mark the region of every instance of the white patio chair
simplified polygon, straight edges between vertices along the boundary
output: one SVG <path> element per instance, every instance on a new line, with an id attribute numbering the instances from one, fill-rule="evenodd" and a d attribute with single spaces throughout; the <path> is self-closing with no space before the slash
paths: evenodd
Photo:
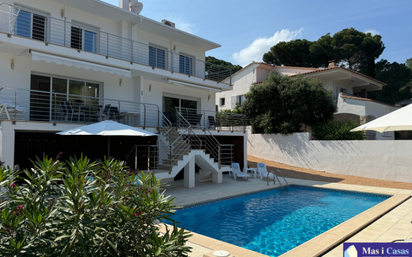
<path id="1" fill-rule="evenodd" d="M 243 178 L 247 179 L 249 178 L 249 174 L 246 173 L 241 171 L 239 163 L 232 163 L 232 169 L 231 173 L 233 173 L 233 174 L 235 181 L 237 177 L 245 177 Z M 230 176 L 230 173 L 229 174 Z"/>
<path id="2" fill-rule="evenodd" d="M 266 164 L 262 163 L 258 163 L 257 165 L 257 169 L 258 177 L 259 175 L 262 181 L 264 177 L 268 177 L 274 180 L 274 175 L 273 173 L 269 173 L 267 170 Z"/>
<path id="3" fill-rule="evenodd" d="M 27 112 L 25 108 L 23 106 L 19 105 L 16 106 L 10 99 L 10 98 L 6 96 L 0 95 L 0 118 L 2 114 L 5 113 L 9 121 L 10 119 L 11 121 L 10 114 L 16 113 L 19 114 L 24 115 L 25 112 Z"/>

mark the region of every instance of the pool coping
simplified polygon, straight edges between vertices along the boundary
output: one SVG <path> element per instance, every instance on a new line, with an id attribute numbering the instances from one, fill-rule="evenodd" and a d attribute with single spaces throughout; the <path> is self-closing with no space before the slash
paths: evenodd
<path id="1" fill-rule="evenodd" d="M 293 257 L 297 256 L 304 257 L 320 256 L 328 252 L 384 215 L 407 200 L 411 197 L 410 190 L 395 189 L 378 187 L 360 186 L 356 185 L 331 183 L 319 185 L 318 181 L 305 181 L 305 183 L 300 183 L 292 182 L 289 186 L 300 186 L 357 193 L 361 193 L 381 195 L 387 195 L 389 198 L 365 211 L 306 242 L 287 252 L 281 255 L 281 257 Z M 191 232 L 192 236 L 189 238 L 189 242 L 210 249 L 210 253 L 202 255 L 206 257 L 213 257 L 213 251 L 218 250 L 224 250 L 230 252 L 231 256 L 268 256 L 234 245 L 196 233 Z M 235 194 L 210 200 L 202 201 L 183 205 L 183 208 L 189 208 L 195 206 L 242 196 L 252 194 L 279 189 L 279 187 L 271 187 L 269 188 L 252 190 L 238 194 Z M 161 232 L 165 232 L 165 226 L 161 226 Z"/>

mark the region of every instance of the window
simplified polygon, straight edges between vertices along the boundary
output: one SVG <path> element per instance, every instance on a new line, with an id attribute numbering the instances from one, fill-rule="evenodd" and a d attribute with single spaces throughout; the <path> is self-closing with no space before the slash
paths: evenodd
<path id="1" fill-rule="evenodd" d="M 20 36 L 37 40 L 46 41 L 46 35 L 47 19 L 45 15 L 39 14 L 32 11 L 26 10 L 20 10 L 19 14 L 16 19 L 14 30 L 14 34 Z"/>
<path id="2" fill-rule="evenodd" d="M 383 132 L 382 137 L 391 137 L 390 132 Z"/>
<path id="3" fill-rule="evenodd" d="M 96 53 L 97 37 L 97 35 L 98 29 L 91 28 L 83 25 L 79 25 L 75 24 L 77 25 L 72 25 L 71 30 L 71 47 L 77 49 L 86 51 Z"/>
<path id="4" fill-rule="evenodd" d="M 167 52 L 163 49 L 158 48 L 153 46 L 149 46 L 149 66 L 165 69 L 166 63 L 165 52 Z"/>
<path id="5" fill-rule="evenodd" d="M 180 54 L 179 57 L 179 72 L 184 74 L 191 75 L 193 74 L 193 58 L 185 55 Z"/>
<path id="6" fill-rule="evenodd" d="M 225 106 L 225 98 L 220 98 L 220 106 Z"/>
<path id="7" fill-rule="evenodd" d="M 240 95 L 236 97 L 236 101 L 239 106 L 243 104 L 242 103 L 246 100 L 245 99 L 244 95 Z"/>
<path id="8" fill-rule="evenodd" d="M 176 107 L 180 108 L 189 109 L 197 109 L 198 107 L 198 101 L 190 99 L 179 98 L 177 97 L 172 97 L 164 96 L 163 99 L 163 108 L 165 112 L 174 112 L 176 111 Z"/>

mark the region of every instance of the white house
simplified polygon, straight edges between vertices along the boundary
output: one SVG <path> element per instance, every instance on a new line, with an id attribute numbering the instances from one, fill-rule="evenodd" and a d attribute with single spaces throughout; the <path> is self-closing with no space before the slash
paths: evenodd
<path id="1" fill-rule="evenodd" d="M 131 138 L 115 138 L 111 146 L 114 158 L 131 158 L 130 164 L 136 169 L 143 167 L 154 170 L 159 178 L 172 179 L 183 169 L 185 186 L 194 187 L 195 162 L 204 171 L 213 173 L 214 182 L 220 182 L 222 172 L 228 170 L 233 160 L 246 166 L 246 139 L 240 116 L 223 123 L 217 122 L 220 115 L 215 113 L 215 93 L 231 89 L 231 70 L 205 62 L 205 52 L 220 47 L 218 44 L 177 29 L 171 21 L 158 22 L 139 14 L 139 6 L 129 7 L 129 0 L 120 0 L 119 7 L 97 0 L 3 0 L 0 5 L 0 158 L 7 166 L 19 165 L 22 169 L 31 165 L 28 159 L 45 154 L 53 156 L 62 150 L 65 157 L 83 152 L 101 159 L 108 139 L 91 137 L 67 137 L 55 136 L 56 132 L 107 119 L 111 119 L 158 133 L 159 137 L 155 139 Z M 230 158 L 222 158 L 224 149 L 230 153 Z M 145 145 L 143 152 L 138 152 L 136 145 Z M 146 145 L 156 145 L 147 150 Z M 141 166 L 137 160 L 144 162 Z"/>
<path id="2" fill-rule="evenodd" d="M 355 71 L 338 66 L 333 63 L 327 68 L 316 68 L 296 67 L 276 66 L 259 62 L 253 62 L 234 74 L 231 78 L 234 90 L 216 93 L 216 104 L 219 110 L 230 109 L 235 108 L 237 103 L 240 104 L 245 100 L 244 96 L 249 90 L 252 85 L 261 83 L 271 72 L 275 72 L 292 77 L 296 76 L 300 74 L 306 78 L 316 78 L 322 81 L 325 88 L 332 91 L 334 100 L 337 105 L 337 111 L 334 118 L 340 120 L 350 118 L 363 123 L 379 117 L 397 109 L 397 107 L 376 101 L 367 98 L 367 92 L 379 90 L 387 84 Z M 388 132 L 383 134 L 379 133 L 369 133 L 369 139 L 378 139 L 383 140 L 394 139 L 394 132 Z"/>

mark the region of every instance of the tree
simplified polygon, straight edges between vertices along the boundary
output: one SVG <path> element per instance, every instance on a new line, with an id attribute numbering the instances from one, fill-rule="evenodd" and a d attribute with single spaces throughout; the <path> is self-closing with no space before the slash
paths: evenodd
<path id="1" fill-rule="evenodd" d="M 206 62 L 212 63 L 218 65 L 228 68 L 232 69 L 232 74 L 242 69 L 243 67 L 239 65 L 233 65 L 232 63 L 224 61 L 225 60 L 218 59 L 214 57 L 210 56 L 207 56 L 206 58 Z"/>
<path id="2" fill-rule="evenodd" d="M 379 91 L 368 92 L 368 97 L 372 99 L 376 100 L 390 104 L 395 104 L 406 99 L 412 98 L 411 88 L 412 86 L 410 83 L 412 79 L 412 70 L 408 68 L 405 64 L 400 64 L 396 62 L 391 63 L 386 60 L 380 60 L 376 65 L 376 79 L 388 84 Z"/>
<path id="3" fill-rule="evenodd" d="M 409 67 L 412 71 L 412 58 L 408 58 L 410 59 L 407 59 L 405 63 L 407 67 Z"/>
<path id="4" fill-rule="evenodd" d="M 281 42 L 271 48 L 271 51 L 263 55 L 263 60 L 264 62 L 276 65 L 294 66 L 303 67 L 312 67 L 317 64 L 313 63 L 316 59 L 311 56 L 310 48 L 312 45 L 314 43 L 305 39 L 298 39 L 287 42 Z"/>
<path id="5" fill-rule="evenodd" d="M 293 78 L 273 72 L 266 79 L 263 83 L 253 85 L 249 93 L 245 94 L 246 100 L 242 106 L 242 111 L 250 120 L 255 132 L 260 133 L 274 133 L 289 134 L 301 131 L 303 126 L 312 126 L 326 121 L 332 119 L 335 111 L 335 105 L 332 99 L 332 93 L 324 88 L 319 80 L 309 80 L 299 76 Z"/>
<path id="6" fill-rule="evenodd" d="M 376 35 L 372 36 L 371 33 L 365 33 L 358 31 L 353 28 L 348 28 L 334 34 L 331 44 L 332 43 L 334 50 L 335 59 L 341 62 L 346 63 L 349 69 L 360 71 L 360 72 L 371 77 L 375 77 L 375 61 L 382 53 L 385 48 L 380 35 Z"/>
<path id="7" fill-rule="evenodd" d="M 351 69 L 361 72 L 369 76 L 374 77 L 375 65 L 375 61 L 382 53 L 385 48 L 380 35 L 373 36 L 369 33 L 365 33 L 358 31 L 353 28 L 348 28 L 334 34 L 332 38 L 329 33 L 323 36 L 316 41 L 311 41 L 298 39 L 287 42 L 281 42 L 272 47 L 270 51 L 264 54 L 263 59 L 266 63 L 277 65 L 293 66 L 318 68 L 321 67 L 327 67 L 330 60 L 335 60 Z"/>

